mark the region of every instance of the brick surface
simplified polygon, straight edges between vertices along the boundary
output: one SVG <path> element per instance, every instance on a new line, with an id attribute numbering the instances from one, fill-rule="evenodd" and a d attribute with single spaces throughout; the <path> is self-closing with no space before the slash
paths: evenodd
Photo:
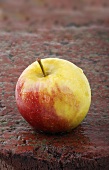
<path id="1" fill-rule="evenodd" d="M 109 168 L 109 105 L 108 107 L 109 99 L 109 29 L 109 2 L 105 0 L 99 1 L 86 0 L 76 1 L 55 1 L 46 0 L 18 1 L 8 1 L 0 1 L 0 80 L 0 166 L 1 170 L 26 170 L 57 169 L 61 170 L 74 169 L 99 169 L 108 170 Z M 17 109 L 15 99 L 15 86 L 18 78 L 23 70 L 36 59 L 41 54 L 42 58 L 49 57 L 57 57 L 66 59 L 74 63 L 83 69 L 90 83 L 92 91 L 92 103 L 88 114 L 85 120 L 74 130 L 69 134 L 51 135 L 35 132 L 21 116 Z"/>
<path id="2" fill-rule="evenodd" d="M 104 25 L 109 26 L 109 1 L 105 0 L 77 0 L 71 1 L 73 0 L 52 0 L 52 3 L 51 0 L 30 0 L 32 1 L 23 0 L 18 2 L 18 0 L 12 0 L 8 1 L 9 0 L 2 1 L 4 0 L 0 1 L 0 30 L 9 32 L 14 31 L 18 31 L 37 32 L 37 29 L 47 28 L 51 28 L 68 27 L 76 26 L 78 27 L 82 26 L 99 25 Z"/>

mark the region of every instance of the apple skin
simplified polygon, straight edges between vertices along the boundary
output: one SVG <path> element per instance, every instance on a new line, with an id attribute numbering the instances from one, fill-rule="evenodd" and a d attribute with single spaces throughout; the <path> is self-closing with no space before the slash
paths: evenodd
<path id="1" fill-rule="evenodd" d="M 61 59 L 57 58 L 47 58 L 45 59 L 41 59 L 42 64 L 47 75 L 44 77 L 40 66 L 38 62 L 36 61 L 27 67 L 22 73 L 17 82 L 16 87 L 15 94 L 17 106 L 19 111 L 26 121 L 33 127 L 38 131 L 41 131 L 51 133 L 66 132 L 70 131 L 78 126 L 83 120 L 86 116 L 88 112 L 91 102 L 91 91 L 89 83 L 85 75 L 82 70 L 74 64 L 66 60 Z"/>

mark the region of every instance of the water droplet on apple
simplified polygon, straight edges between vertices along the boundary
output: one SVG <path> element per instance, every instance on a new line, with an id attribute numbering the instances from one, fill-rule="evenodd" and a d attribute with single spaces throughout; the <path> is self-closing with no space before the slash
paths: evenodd
<path id="1" fill-rule="evenodd" d="M 50 97 L 48 95 L 44 95 L 44 101 L 45 103 L 49 103 L 50 101 Z"/>

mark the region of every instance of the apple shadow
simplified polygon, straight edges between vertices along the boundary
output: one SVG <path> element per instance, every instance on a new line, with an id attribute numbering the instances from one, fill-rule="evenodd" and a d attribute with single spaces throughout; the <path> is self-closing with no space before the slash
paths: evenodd
<path id="1" fill-rule="evenodd" d="M 79 126 L 72 130 L 72 131 L 64 133 L 54 133 L 56 134 L 51 133 L 39 132 L 35 131 L 35 135 L 37 139 L 38 137 L 38 139 L 41 144 L 44 140 L 44 144 L 47 145 L 51 145 L 57 147 L 64 147 L 69 148 L 67 147 L 78 149 L 84 149 L 85 147 L 86 146 L 91 145 L 90 138 L 85 134 L 85 130 L 83 126 L 84 125 L 79 125 Z"/>

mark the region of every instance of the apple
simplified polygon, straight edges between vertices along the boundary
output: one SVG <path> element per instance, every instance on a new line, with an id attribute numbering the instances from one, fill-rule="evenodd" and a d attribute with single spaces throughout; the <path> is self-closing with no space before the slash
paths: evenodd
<path id="1" fill-rule="evenodd" d="M 17 82 L 16 87 L 15 93 L 17 106 L 19 111 L 26 121 L 33 127 L 38 131 L 48 132 L 51 133 L 66 132 L 70 131 L 78 126 L 83 120 L 86 116 L 88 112 L 91 102 L 91 91 L 89 83 L 82 69 L 78 67 L 74 64 L 66 60 L 57 58 L 48 58 L 44 59 L 38 59 L 26 68 L 22 73 Z"/>

